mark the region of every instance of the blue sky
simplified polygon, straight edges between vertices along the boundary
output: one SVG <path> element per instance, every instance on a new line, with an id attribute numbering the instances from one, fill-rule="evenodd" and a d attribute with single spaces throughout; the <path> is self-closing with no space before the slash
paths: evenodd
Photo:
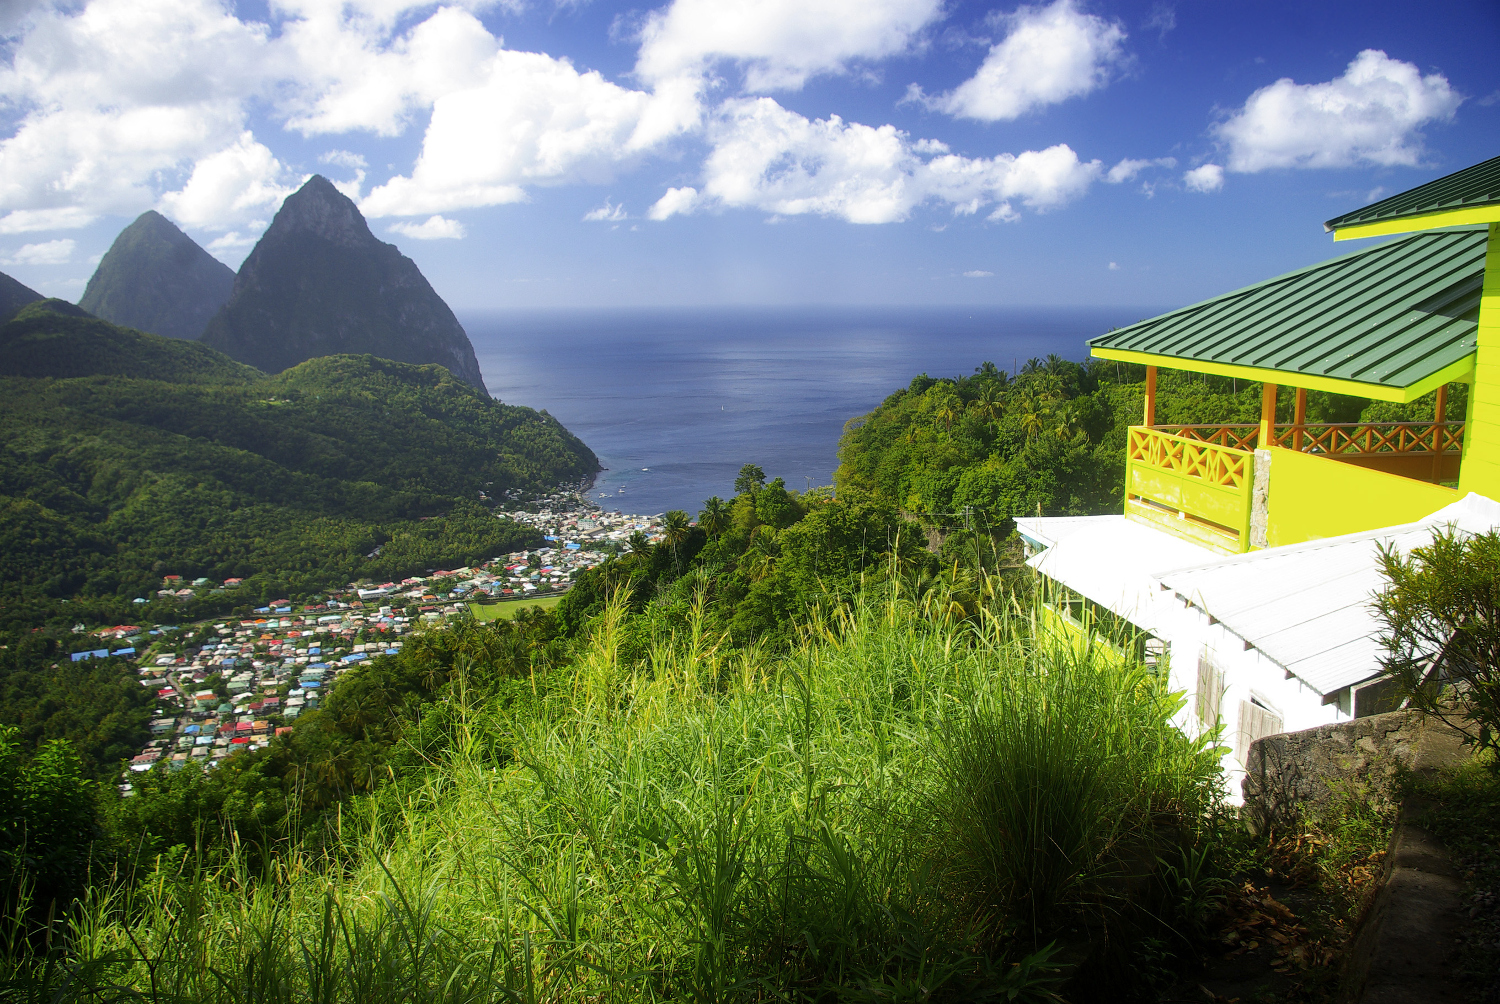
<path id="1" fill-rule="evenodd" d="M 1430 4 L 1189 2 L 990 4 L 911 0 L 676 0 L 638 8 L 596 0 L 465 0 L 442 6 L 398 0 L 307 0 L 227 6 L 208 0 L 101 0 L 55 4 L 0 0 L 5 59 L 0 82 L 0 268 L 41 291 L 74 299 L 117 231 L 145 208 L 159 209 L 235 267 L 286 196 L 312 172 L 326 173 L 360 203 L 377 235 L 402 247 L 456 309 L 565 306 L 859 303 L 1174 306 L 1337 254 L 1320 220 L 1500 153 L 1500 8 L 1490 0 Z"/>

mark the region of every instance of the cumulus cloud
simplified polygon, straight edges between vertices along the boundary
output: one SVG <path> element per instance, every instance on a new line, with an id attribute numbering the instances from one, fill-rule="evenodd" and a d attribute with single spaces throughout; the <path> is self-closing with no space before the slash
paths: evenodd
<path id="1" fill-rule="evenodd" d="M 650 15 L 643 27 L 636 74 L 647 83 L 700 78 L 722 59 L 743 66 L 746 91 L 798 90 L 812 75 L 844 73 L 853 61 L 882 59 L 907 50 L 923 27 L 942 16 L 942 0 L 779 0 L 676 0 L 666 9 Z"/>
<path id="2" fill-rule="evenodd" d="M 1104 178 L 1108 183 L 1117 184 L 1127 182 L 1133 179 L 1143 170 L 1150 167 L 1174 168 L 1178 162 L 1172 156 L 1154 159 L 1123 159 L 1109 169 Z"/>
<path id="3" fill-rule="evenodd" d="M 47 8 L 33 15 L 30 29 L 13 47 L 11 64 L 0 71 L 0 95 L 23 113 L 12 135 L 0 142 L 0 207 L 10 211 L 77 209 L 86 214 L 139 211 L 155 203 L 160 179 L 236 143 L 244 130 L 243 102 L 262 91 L 268 42 L 265 26 L 243 23 L 212 0 L 184 0 L 170 4 L 143 4 L 129 0 L 96 0 L 80 8 Z"/>
<path id="4" fill-rule="evenodd" d="M 929 99 L 913 84 L 907 96 L 951 115 L 985 121 L 1012 120 L 1036 109 L 1090 93 L 1106 83 L 1112 70 L 1124 63 L 1126 34 L 1121 24 L 1078 10 L 1073 0 L 1059 0 L 1046 7 L 1021 6 L 1014 14 L 1000 18 L 1007 31 L 1005 38 L 993 46 L 976 74 L 949 93 Z"/>
<path id="5" fill-rule="evenodd" d="M 77 243 L 72 239 L 59 239 L 45 242 L 25 245 L 4 260 L 4 264 L 11 266 L 59 265 L 68 263 Z"/>
<path id="6" fill-rule="evenodd" d="M 258 141 L 247 130 L 229 147 L 198 160 L 184 187 L 161 195 L 160 206 L 163 213 L 187 226 L 223 229 L 228 221 L 242 221 L 275 210 L 284 198 L 305 181 L 305 177 L 291 175 L 266 146 Z"/>
<path id="7" fill-rule="evenodd" d="M 984 278 L 993 277 L 994 273 L 990 271 L 980 270 L 972 270 L 963 272 L 963 276 L 967 278 Z"/>
<path id="8" fill-rule="evenodd" d="M 1342 76 L 1322 84 L 1298 84 L 1286 77 L 1254 92 L 1241 109 L 1216 127 L 1216 133 L 1229 147 L 1228 169 L 1237 172 L 1254 172 L 1274 168 L 1344 167 L 1363 162 L 1387 166 L 1417 164 L 1422 152 L 1421 125 L 1450 120 L 1463 99 L 1440 73 L 1423 76 L 1415 65 L 1390 58 L 1381 50 L 1360 51 Z"/>
<path id="9" fill-rule="evenodd" d="M 648 210 L 647 219 L 658 221 L 666 220 L 674 215 L 691 213 L 699 201 L 699 193 L 694 187 L 672 187 Z"/>
<path id="10" fill-rule="evenodd" d="M 989 158 L 971 158 L 936 151 L 947 148 L 916 142 L 892 125 L 872 127 L 839 119 L 838 115 L 814 121 L 784 108 L 769 97 L 728 101 L 710 126 L 711 151 L 705 162 L 702 189 L 673 189 L 647 214 L 654 220 L 708 206 L 753 208 L 784 216 L 810 214 L 830 216 L 857 223 L 885 223 L 903 220 L 919 205 L 934 201 L 971 212 L 993 204 L 992 221 L 1019 218 L 1012 201 L 1040 211 L 1063 205 L 1082 194 L 1104 172 L 1100 161 L 1082 162 L 1068 145 Z"/>
<path id="11" fill-rule="evenodd" d="M 582 217 L 583 221 L 594 222 L 618 222 L 628 218 L 622 205 L 612 204 L 607 198 L 604 205 L 588 212 Z"/>
<path id="12" fill-rule="evenodd" d="M 1183 176 L 1183 183 L 1189 191 L 1204 193 L 1209 193 L 1217 191 L 1223 187 L 1224 179 L 1224 168 L 1219 165 L 1209 163 L 1185 172 Z"/>
<path id="13" fill-rule="evenodd" d="M 422 223 L 402 222 L 393 224 L 388 230 L 417 240 L 463 239 L 468 232 L 462 223 L 448 219 L 440 215 L 433 215 Z"/>
<path id="14" fill-rule="evenodd" d="M 674 127 L 652 114 L 655 95 L 619 87 L 594 71 L 580 72 L 566 62 L 543 54 L 501 50 L 491 61 L 480 86 L 446 95 L 435 102 L 418 161 L 409 176 L 399 176 L 374 189 L 360 206 L 368 216 L 409 215 L 523 201 L 528 185 L 608 182 L 619 170 L 689 123 L 681 122 Z"/>

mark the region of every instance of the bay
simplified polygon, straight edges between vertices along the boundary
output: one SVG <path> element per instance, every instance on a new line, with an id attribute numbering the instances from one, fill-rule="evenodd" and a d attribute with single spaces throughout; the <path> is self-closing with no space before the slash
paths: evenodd
<path id="1" fill-rule="evenodd" d="M 695 516 L 708 496 L 730 497 L 741 465 L 754 462 L 795 489 L 831 484 L 840 436 L 847 421 L 867 413 L 919 373 L 951 378 L 971 373 L 986 360 L 1010 372 L 1031 357 L 1086 358 L 1086 339 L 1158 311 L 1135 307 L 1112 308 L 755 308 L 508 311 L 460 312 L 491 394 L 505 402 L 547 410 L 594 450 L 605 468 L 591 492 L 601 507 L 648 515 L 679 507 Z"/>

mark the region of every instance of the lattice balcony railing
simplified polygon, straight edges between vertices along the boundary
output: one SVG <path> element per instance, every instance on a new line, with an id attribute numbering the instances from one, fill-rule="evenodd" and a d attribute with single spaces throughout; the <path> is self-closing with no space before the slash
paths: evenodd
<path id="1" fill-rule="evenodd" d="M 1301 452 L 1356 457 L 1402 454 L 1426 454 L 1460 452 L 1463 444 L 1464 422 L 1417 422 L 1413 423 L 1340 423 L 1279 426 L 1274 429 L 1273 441 L 1276 446 Z M 1257 445 L 1260 426 L 1253 424 L 1228 425 L 1157 425 L 1149 428 L 1167 435 L 1239 450 L 1253 451 Z"/>
<path id="2" fill-rule="evenodd" d="M 1177 427 L 1132 427 L 1129 431 L 1127 460 L 1142 463 L 1211 485 L 1241 490 L 1253 480 L 1253 455 L 1244 448 L 1207 439 L 1196 439 L 1176 432 Z M 1234 427 L 1219 427 L 1224 430 Z"/>

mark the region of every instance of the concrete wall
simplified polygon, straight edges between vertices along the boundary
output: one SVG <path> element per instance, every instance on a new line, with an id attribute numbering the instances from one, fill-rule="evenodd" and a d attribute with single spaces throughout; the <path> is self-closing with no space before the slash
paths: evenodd
<path id="1" fill-rule="evenodd" d="M 1392 783 L 1402 770 L 1423 770 L 1463 761 L 1469 754 L 1458 733 L 1439 722 L 1427 719 L 1416 711 L 1400 711 L 1269 736 L 1252 743 L 1242 784 L 1246 821 L 1256 831 L 1302 818 L 1315 818 L 1345 794 L 1355 795 L 1384 810 L 1393 810 Z"/>

